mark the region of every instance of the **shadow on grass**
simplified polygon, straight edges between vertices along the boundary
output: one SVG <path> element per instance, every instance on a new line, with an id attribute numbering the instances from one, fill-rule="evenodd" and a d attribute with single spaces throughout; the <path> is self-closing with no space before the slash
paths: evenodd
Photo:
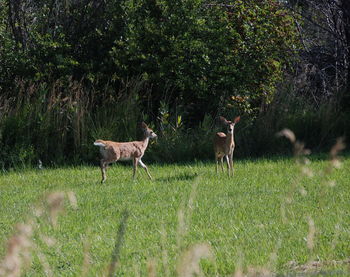
<path id="1" fill-rule="evenodd" d="M 164 182 L 181 181 L 187 181 L 194 180 L 199 175 L 196 173 L 183 173 L 181 174 L 157 178 L 156 177 L 156 181 Z"/>
<path id="2" fill-rule="evenodd" d="M 129 216 L 129 212 L 125 209 L 122 214 L 122 216 L 119 227 L 117 233 L 116 241 L 114 249 L 112 255 L 110 265 L 109 264 L 108 276 L 111 277 L 115 275 L 116 268 L 118 263 L 120 259 L 120 253 L 122 245 L 124 241 L 125 230 L 126 228 L 126 223 Z"/>

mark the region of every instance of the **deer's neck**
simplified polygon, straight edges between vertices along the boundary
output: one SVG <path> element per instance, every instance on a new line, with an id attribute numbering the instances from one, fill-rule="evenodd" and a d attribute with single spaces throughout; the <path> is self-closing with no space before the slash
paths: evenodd
<path id="1" fill-rule="evenodd" d="M 227 133 L 226 137 L 226 141 L 229 143 L 234 143 L 234 132 L 230 133 Z"/>
<path id="2" fill-rule="evenodd" d="M 149 141 L 149 137 L 145 137 L 141 142 L 141 146 L 142 150 L 145 150 L 147 148 Z"/>

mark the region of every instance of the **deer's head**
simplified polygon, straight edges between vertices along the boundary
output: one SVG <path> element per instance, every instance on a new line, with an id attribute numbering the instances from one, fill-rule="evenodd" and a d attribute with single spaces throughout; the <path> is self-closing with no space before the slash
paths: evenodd
<path id="1" fill-rule="evenodd" d="M 237 123 L 240 121 L 240 116 L 236 117 L 235 117 L 233 121 L 230 121 L 225 118 L 221 116 L 219 118 L 223 125 L 227 127 L 227 133 L 232 134 L 233 134 L 235 125 Z"/>
<path id="2" fill-rule="evenodd" d="M 152 139 L 157 137 L 157 136 L 151 128 L 149 128 L 145 122 L 142 122 L 141 125 L 141 129 L 142 129 L 144 133 L 144 137 L 146 138 L 150 138 Z"/>

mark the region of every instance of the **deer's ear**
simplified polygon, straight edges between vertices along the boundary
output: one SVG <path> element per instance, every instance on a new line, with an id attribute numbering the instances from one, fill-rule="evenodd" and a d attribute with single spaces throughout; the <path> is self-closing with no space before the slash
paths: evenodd
<path id="1" fill-rule="evenodd" d="M 141 122 L 140 127 L 143 129 L 147 129 L 148 127 L 146 123 L 145 122 Z"/>
<path id="2" fill-rule="evenodd" d="M 225 120 L 227 119 L 221 116 L 219 116 L 219 121 L 223 124 L 225 125 L 229 124 L 229 121 Z"/>
<path id="3" fill-rule="evenodd" d="M 240 120 L 240 116 L 236 117 L 235 116 L 234 123 L 238 123 Z"/>

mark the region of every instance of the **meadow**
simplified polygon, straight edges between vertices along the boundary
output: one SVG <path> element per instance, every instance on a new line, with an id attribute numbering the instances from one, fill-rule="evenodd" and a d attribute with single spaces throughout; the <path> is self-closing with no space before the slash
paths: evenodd
<path id="1" fill-rule="evenodd" d="M 154 180 L 148 180 L 146 173 L 139 169 L 136 180 L 132 180 L 132 166 L 128 163 L 119 163 L 109 166 L 107 183 L 100 184 L 100 171 L 98 166 L 90 166 L 17 170 L 0 174 L 0 262 L 0 275 L 10 266 L 16 266 L 27 276 L 202 276 L 295 276 L 324 275 L 345 276 L 350 274 L 349 262 L 350 248 L 350 188 L 350 158 L 328 160 L 326 156 L 311 157 L 307 160 L 289 157 L 239 160 L 235 161 L 235 175 L 231 179 L 224 173 L 216 174 L 214 162 L 196 162 L 184 164 L 147 164 Z"/>

